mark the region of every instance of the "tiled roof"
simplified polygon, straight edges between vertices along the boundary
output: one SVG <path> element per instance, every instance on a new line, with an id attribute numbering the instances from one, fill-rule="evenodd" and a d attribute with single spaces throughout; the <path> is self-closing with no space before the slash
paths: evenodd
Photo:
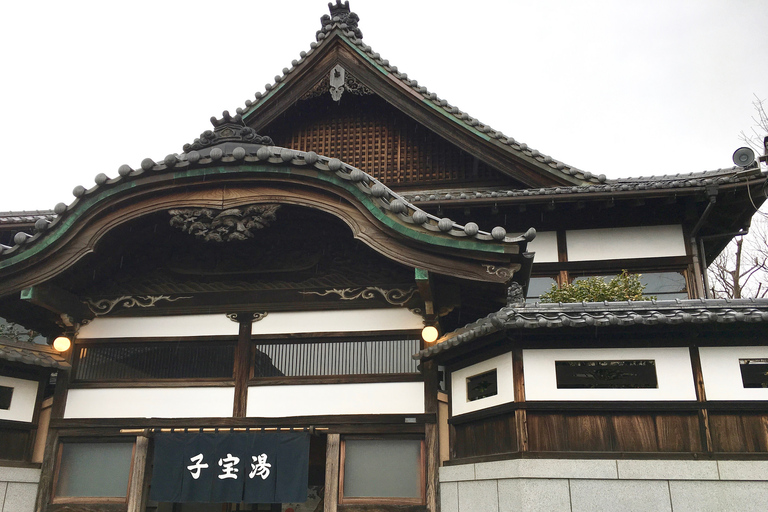
<path id="1" fill-rule="evenodd" d="M 67 369 L 71 366 L 59 353 L 49 346 L 32 343 L 16 342 L 8 340 L 0 339 L 0 360 L 35 366 L 55 368 L 58 369 Z"/>
<path id="2" fill-rule="evenodd" d="M 509 306 L 445 335 L 436 344 L 413 355 L 414 359 L 423 359 L 496 332 L 508 330 L 551 328 L 565 328 L 614 326 L 695 324 L 768 322 L 768 299 L 706 299 L 684 300 L 667 300 L 585 303 L 534 303 Z"/>
<path id="3" fill-rule="evenodd" d="M 744 183 L 758 179 L 763 181 L 768 175 L 757 170 L 746 170 L 740 167 L 733 167 L 724 169 L 685 174 L 668 175 L 612 179 L 607 180 L 602 184 L 579 186 L 565 186 L 512 190 L 500 187 L 489 187 L 475 190 L 459 189 L 440 189 L 403 192 L 403 196 L 410 201 L 417 202 L 440 201 L 440 202 L 509 197 L 521 197 L 600 193 L 606 193 L 668 189 L 697 188 L 734 183 Z"/>
<path id="4" fill-rule="evenodd" d="M 14 236 L 14 246 L 0 245 L 0 260 L 25 250 L 63 224 L 64 220 L 81 202 L 96 196 L 111 188 L 147 175 L 158 175 L 204 167 L 238 166 L 251 164 L 288 165 L 313 168 L 329 175 L 334 175 L 370 198 L 381 211 L 407 225 L 421 236 L 431 233 L 440 233 L 456 239 L 485 243 L 516 244 L 533 240 L 535 233 L 533 227 L 520 236 L 509 236 L 504 227 L 498 226 L 488 231 L 480 230 L 476 223 L 458 224 L 447 218 L 436 217 L 415 206 L 372 176 L 335 158 L 330 158 L 310 152 L 257 144 L 245 140 L 238 143 L 229 141 L 214 147 L 206 147 L 178 155 L 172 153 L 160 162 L 145 158 L 137 170 L 127 165 L 120 166 L 117 177 L 111 178 L 102 172 L 95 177 L 95 186 L 89 189 L 82 186 L 75 187 L 72 194 L 77 198 L 69 205 L 58 203 L 54 210 L 55 215 L 41 215 L 35 223 L 33 232 L 18 231 Z M 226 129 L 231 123 L 215 123 L 215 127 Z M 229 119 L 233 122 L 240 122 L 240 115 Z"/>
<path id="5" fill-rule="evenodd" d="M 50 210 L 36 210 L 34 211 L 6 212 L 0 212 L 0 225 L 7 224 L 25 224 L 27 223 L 32 224 L 40 219 L 53 220 L 55 217 L 55 213 Z"/>
<path id="6" fill-rule="evenodd" d="M 265 84 L 265 93 L 256 92 L 255 101 L 246 100 L 244 109 L 239 107 L 236 112 L 246 118 L 268 98 L 270 91 L 274 90 L 302 65 L 310 55 L 337 31 L 348 41 L 371 59 L 390 76 L 394 77 L 418 94 L 436 108 L 450 115 L 452 119 L 467 130 L 478 133 L 484 138 L 492 139 L 509 148 L 510 152 L 519 154 L 534 160 L 547 167 L 553 172 L 589 183 L 604 183 L 606 179 L 605 175 L 595 175 L 559 161 L 508 136 L 479 121 L 429 90 L 391 64 L 362 40 L 362 34 L 357 27 L 358 16 L 349 10 L 348 2 L 342 3 L 338 0 L 335 6 L 329 3 L 332 17 L 326 15 L 321 18 L 322 27 L 316 34 L 316 42 L 311 43 L 309 51 L 301 52 L 299 60 L 293 60 L 291 68 L 284 68 L 281 75 L 275 76 L 275 84 Z M 355 22 L 349 23 L 351 17 Z"/>

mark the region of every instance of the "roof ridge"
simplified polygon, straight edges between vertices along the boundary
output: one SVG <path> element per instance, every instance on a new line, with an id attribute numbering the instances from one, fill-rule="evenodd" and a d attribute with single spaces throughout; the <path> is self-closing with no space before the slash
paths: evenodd
<path id="1" fill-rule="evenodd" d="M 396 66 L 392 65 L 378 53 L 362 41 L 362 34 L 357 27 L 358 16 L 349 10 L 348 2 L 344 2 L 349 13 L 348 17 L 324 15 L 321 19 L 322 27 L 316 34 L 316 41 L 310 44 L 310 50 L 300 52 L 300 58 L 291 62 L 291 68 L 283 68 L 282 75 L 276 75 L 274 84 L 269 83 L 264 86 L 265 93 L 258 91 L 254 95 L 256 102 L 249 99 L 245 101 L 245 109 L 238 107 L 236 112 L 246 118 L 263 102 L 271 96 L 271 92 L 278 88 L 298 66 L 302 65 L 310 55 L 336 32 L 349 42 L 354 45 L 390 74 L 428 101 L 435 107 L 450 115 L 456 121 L 465 125 L 469 131 L 476 131 L 491 139 L 495 139 L 502 145 L 509 148 L 512 152 L 519 153 L 549 167 L 550 171 L 591 183 L 604 183 L 607 179 L 604 174 L 597 175 L 557 160 L 510 137 L 469 115 L 419 84 L 417 80 L 409 79 L 407 74 L 400 72 Z M 332 15 L 341 2 L 337 0 L 336 7 L 329 3 Z M 354 15 L 354 27 L 349 21 Z"/>

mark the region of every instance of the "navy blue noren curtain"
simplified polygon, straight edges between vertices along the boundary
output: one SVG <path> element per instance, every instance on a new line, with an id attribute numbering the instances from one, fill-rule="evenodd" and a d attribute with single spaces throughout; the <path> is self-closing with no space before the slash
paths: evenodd
<path id="1" fill-rule="evenodd" d="M 177 433 L 159 434 L 155 437 L 154 466 L 151 484 L 150 499 L 158 502 L 271 503 L 304 502 L 307 498 L 309 451 L 309 435 L 304 433 L 278 433 L 234 432 L 230 433 Z"/>

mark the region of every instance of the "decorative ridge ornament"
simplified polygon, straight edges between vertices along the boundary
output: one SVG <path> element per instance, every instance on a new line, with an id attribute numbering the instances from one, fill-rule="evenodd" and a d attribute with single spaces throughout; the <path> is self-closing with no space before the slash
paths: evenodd
<path id="1" fill-rule="evenodd" d="M 244 143 L 262 145 L 273 145 L 274 143 L 270 137 L 258 135 L 254 129 L 246 126 L 245 125 L 240 115 L 231 116 L 228 111 L 224 111 L 222 115 L 222 119 L 211 118 L 211 122 L 215 130 L 207 130 L 204 132 L 190 144 L 183 145 L 183 151 L 187 153 L 213 147 L 220 144 L 229 142 L 234 143 Z"/>
<path id="2" fill-rule="evenodd" d="M 359 17 L 356 13 L 351 12 L 348 1 L 341 2 L 341 0 L 336 0 L 336 4 L 329 2 L 328 6 L 331 15 L 323 15 L 321 18 L 322 27 L 326 27 L 335 23 L 339 24 L 340 28 L 352 31 L 357 39 L 362 39 L 363 35 L 358 27 Z"/>
<path id="3" fill-rule="evenodd" d="M 239 208 L 232 208 L 223 211 L 205 208 L 196 208 L 174 209 L 167 211 L 171 216 L 170 225 L 205 241 L 225 242 L 237 240 L 245 240 L 254 236 L 252 231 L 268 227 L 270 223 L 276 220 L 276 212 L 280 206 L 276 204 L 256 204 Z"/>

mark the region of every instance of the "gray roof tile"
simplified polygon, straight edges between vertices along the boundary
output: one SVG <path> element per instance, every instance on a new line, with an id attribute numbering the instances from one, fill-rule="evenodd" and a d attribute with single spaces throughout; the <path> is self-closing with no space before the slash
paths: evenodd
<path id="1" fill-rule="evenodd" d="M 16 342 L 4 339 L 0 339 L 0 360 L 29 365 L 33 366 L 46 367 L 58 369 L 69 369 L 71 366 L 60 354 L 51 347 L 32 343 Z"/>
<path id="2" fill-rule="evenodd" d="M 435 344 L 413 355 L 413 359 L 424 359 L 496 332 L 512 330 L 551 328 L 567 328 L 612 326 L 697 324 L 768 322 L 768 299 L 706 299 L 684 300 L 667 300 L 585 303 L 534 303 L 509 306 L 445 335 Z"/>

